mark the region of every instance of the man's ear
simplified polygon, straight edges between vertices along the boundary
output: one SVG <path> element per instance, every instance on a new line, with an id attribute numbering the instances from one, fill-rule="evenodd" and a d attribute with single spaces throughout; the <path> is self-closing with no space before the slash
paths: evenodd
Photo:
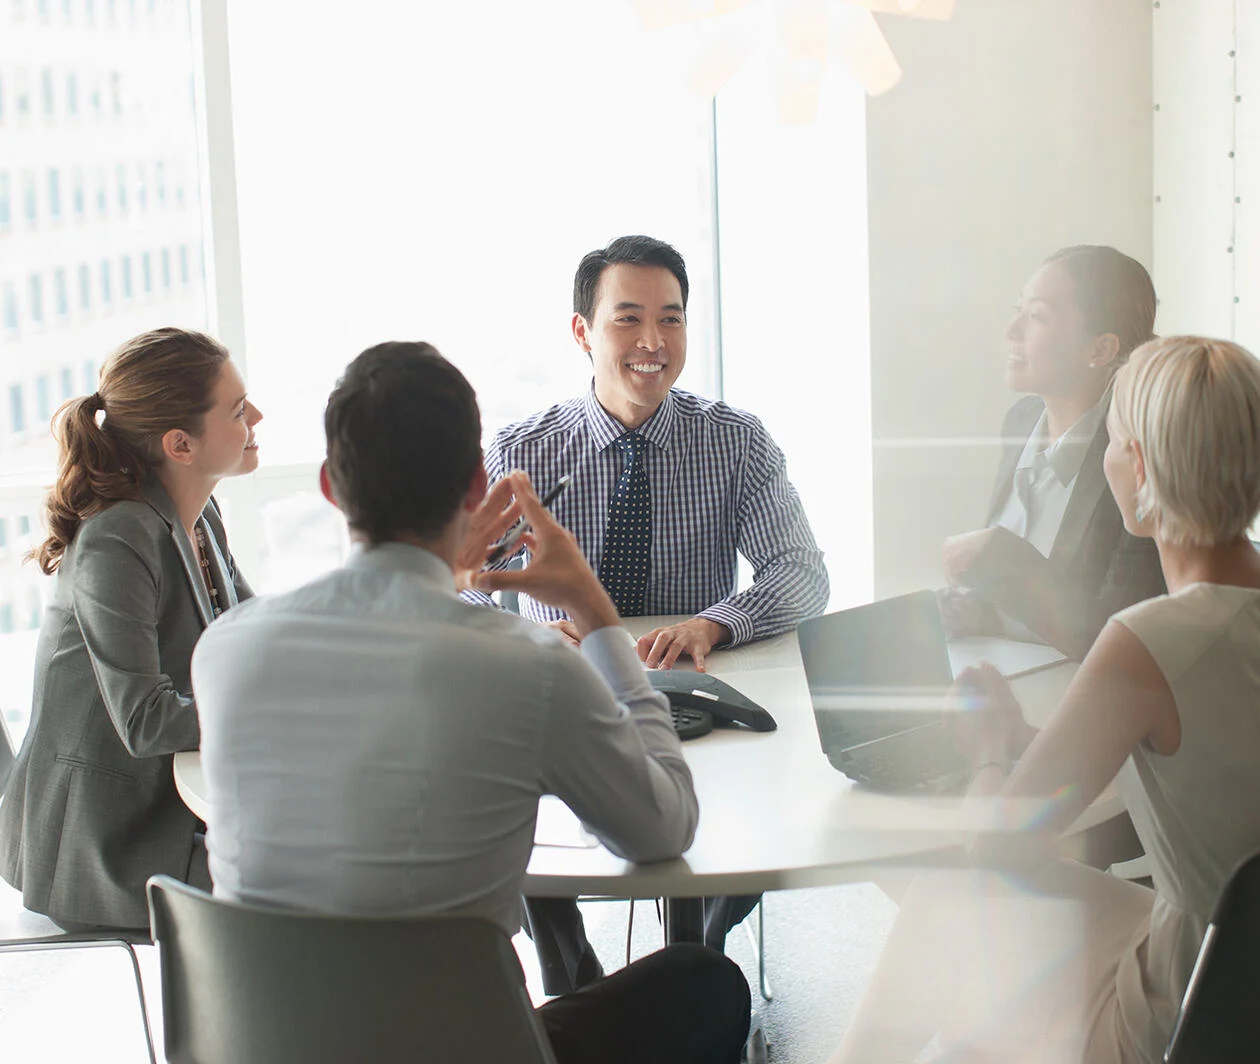
<path id="1" fill-rule="evenodd" d="M 328 472 L 326 461 L 321 464 L 318 476 L 320 491 L 326 500 L 339 509 L 340 506 L 334 494 Z"/>
<path id="2" fill-rule="evenodd" d="M 580 313 L 574 313 L 571 320 L 571 329 L 576 342 L 589 356 L 591 352 L 590 334 L 590 325 Z"/>
<path id="3" fill-rule="evenodd" d="M 483 461 L 479 461 L 470 482 L 462 503 L 463 508 L 471 512 L 476 510 L 483 503 L 489 487 L 488 476 Z"/>
<path id="4" fill-rule="evenodd" d="M 192 461 L 194 452 L 194 439 L 182 429 L 170 429 L 163 435 L 160 442 L 164 459 L 187 466 Z"/>

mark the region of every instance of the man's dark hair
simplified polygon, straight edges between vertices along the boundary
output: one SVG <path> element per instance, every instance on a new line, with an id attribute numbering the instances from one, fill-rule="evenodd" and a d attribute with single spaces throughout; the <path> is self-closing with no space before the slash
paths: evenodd
<path id="1" fill-rule="evenodd" d="M 583 256 L 575 275 L 573 297 L 573 310 L 588 322 L 592 321 L 600 278 L 607 267 L 619 264 L 653 266 L 667 268 L 679 281 L 684 312 L 688 301 L 689 287 L 684 260 L 680 253 L 669 244 L 644 235 L 631 235 L 617 238 L 605 248 L 592 251 Z"/>
<path id="2" fill-rule="evenodd" d="M 328 476 L 335 496 L 351 527 L 375 544 L 407 534 L 425 538 L 441 532 L 455 514 L 481 459 L 479 411 L 474 391 L 461 372 L 427 342 L 388 342 L 369 348 L 351 362 L 329 398 L 325 413 Z"/>

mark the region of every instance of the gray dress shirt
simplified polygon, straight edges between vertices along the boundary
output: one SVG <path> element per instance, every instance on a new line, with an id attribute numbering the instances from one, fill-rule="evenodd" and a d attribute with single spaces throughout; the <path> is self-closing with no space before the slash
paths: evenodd
<path id="1" fill-rule="evenodd" d="M 676 857 L 691 844 L 698 814 L 695 791 L 663 698 L 651 689 L 627 631 L 610 627 L 588 634 L 579 653 L 565 646 L 555 632 L 506 613 L 466 604 L 454 593 L 452 572 L 438 557 L 419 548 L 393 543 L 356 551 L 346 566 L 295 591 L 246 603 L 214 624 L 199 643 L 193 663 L 210 817 L 206 842 L 217 895 L 347 915 L 459 910 L 491 918 L 511 935 L 519 928 L 519 895 L 531 850 L 539 796 L 550 793 L 563 799 L 610 849 L 636 862 Z"/>

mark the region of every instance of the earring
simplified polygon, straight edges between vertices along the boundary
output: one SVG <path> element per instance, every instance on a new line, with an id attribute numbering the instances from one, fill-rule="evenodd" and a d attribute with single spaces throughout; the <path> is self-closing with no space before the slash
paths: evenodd
<path id="1" fill-rule="evenodd" d="M 1135 519 L 1138 524 L 1144 524 L 1150 512 L 1138 501 L 1135 505 Z"/>

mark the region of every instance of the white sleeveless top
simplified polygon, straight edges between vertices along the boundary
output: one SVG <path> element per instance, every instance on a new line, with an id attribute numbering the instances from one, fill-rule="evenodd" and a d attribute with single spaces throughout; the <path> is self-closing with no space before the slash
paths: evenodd
<path id="1" fill-rule="evenodd" d="M 1181 723 L 1181 742 L 1177 753 L 1166 758 L 1143 746 L 1134 752 L 1119 774 L 1118 785 L 1150 861 L 1156 894 L 1148 933 L 1138 932 L 1121 958 L 1116 980 L 1120 1017 L 1131 1045 L 1151 1061 L 1160 1061 L 1215 903 L 1236 864 L 1260 849 L 1260 590 L 1200 583 L 1129 608 L 1114 616 L 1142 642 L 1161 669 L 1175 699 Z"/>

